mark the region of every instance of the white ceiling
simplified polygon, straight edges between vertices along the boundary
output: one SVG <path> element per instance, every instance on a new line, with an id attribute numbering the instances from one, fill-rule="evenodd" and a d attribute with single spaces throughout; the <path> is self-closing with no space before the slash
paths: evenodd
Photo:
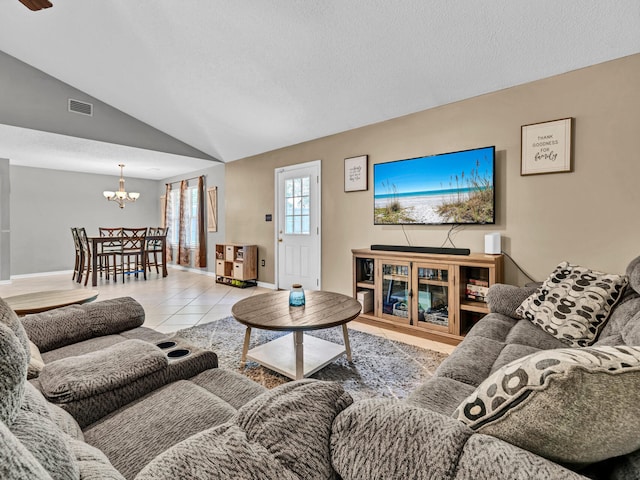
<path id="1" fill-rule="evenodd" d="M 0 124 L 0 158 L 9 158 L 12 165 L 40 168 L 44 168 L 118 176 L 120 172 L 118 164 L 125 163 L 124 173 L 126 177 L 161 180 L 208 168 L 213 165 L 212 161 L 120 145 Z"/>
<path id="2" fill-rule="evenodd" d="M 640 2 L 636 0 L 597 1 L 589 0 L 487 0 L 480 2 L 460 0 L 179 0 L 111 0 L 102 2 L 83 0 L 53 0 L 54 7 L 33 13 L 16 0 L 3 0 L 0 6 L 0 47 L 3 51 L 192 146 L 226 162 L 606 61 L 640 52 Z"/>

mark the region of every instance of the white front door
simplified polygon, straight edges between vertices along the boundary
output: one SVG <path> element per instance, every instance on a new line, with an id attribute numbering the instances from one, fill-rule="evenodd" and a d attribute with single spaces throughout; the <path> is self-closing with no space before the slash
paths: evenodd
<path id="1" fill-rule="evenodd" d="M 308 290 L 320 290 L 321 248 L 321 219 L 320 215 L 321 193 L 321 164 L 320 160 L 276 169 L 275 173 L 276 187 L 276 254 L 277 260 L 276 287 L 282 289 L 290 289 L 292 284 L 298 283 Z"/>

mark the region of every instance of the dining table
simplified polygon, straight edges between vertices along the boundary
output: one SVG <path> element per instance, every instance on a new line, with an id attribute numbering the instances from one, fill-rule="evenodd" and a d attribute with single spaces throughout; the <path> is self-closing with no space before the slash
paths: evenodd
<path id="1" fill-rule="evenodd" d="M 87 237 L 91 245 L 92 265 L 94 266 L 98 265 L 98 257 L 99 245 L 106 243 L 110 243 L 125 240 L 126 237 L 118 236 L 89 236 Z M 157 241 L 160 243 L 162 260 L 162 277 L 166 277 L 168 275 L 166 263 L 166 235 L 146 235 L 146 241 Z M 92 286 L 97 286 L 98 276 L 98 268 L 92 268 Z M 145 262 L 147 257 L 143 257 Z M 146 268 L 146 263 L 143 267 Z"/>

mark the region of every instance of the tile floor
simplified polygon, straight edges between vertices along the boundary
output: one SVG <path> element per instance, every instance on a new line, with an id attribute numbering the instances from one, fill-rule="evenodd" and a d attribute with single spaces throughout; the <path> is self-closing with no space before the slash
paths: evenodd
<path id="1" fill-rule="evenodd" d="M 256 294 L 271 291 L 261 287 L 255 287 L 243 289 L 217 284 L 212 276 L 203 275 L 179 269 L 171 268 L 167 277 L 163 278 L 154 272 L 148 275 L 148 281 L 128 277 L 124 283 L 99 279 L 98 284 L 95 288 L 81 286 L 71 280 L 71 274 L 57 274 L 13 279 L 10 284 L 0 285 L 0 297 L 4 297 L 44 290 L 79 288 L 99 290 L 98 301 L 123 296 L 131 296 L 143 305 L 146 313 L 145 326 L 167 333 L 195 325 L 217 320 L 231 315 L 231 306 L 240 299 Z M 455 347 L 441 343 L 364 324 L 354 320 L 347 325 L 351 329 L 362 331 L 425 348 L 445 353 L 451 353 Z"/>

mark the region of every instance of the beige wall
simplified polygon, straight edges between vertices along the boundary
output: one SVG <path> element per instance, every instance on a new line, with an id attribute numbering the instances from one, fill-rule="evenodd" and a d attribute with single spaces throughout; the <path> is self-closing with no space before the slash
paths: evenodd
<path id="1" fill-rule="evenodd" d="M 230 163 L 226 167 L 226 241 L 258 243 L 260 259 L 266 259 L 266 267 L 259 267 L 259 280 L 274 284 L 274 223 L 265 223 L 264 214 L 274 212 L 274 168 L 318 159 L 322 160 L 323 289 L 351 294 L 351 249 L 377 244 L 407 244 L 400 226 L 373 226 L 373 191 L 343 193 L 343 158 L 369 154 L 369 179 L 372 184 L 372 164 L 382 162 L 491 145 L 496 145 L 497 157 L 496 168 L 497 224 L 493 226 L 468 226 L 454 236 L 456 246 L 482 252 L 485 232 L 499 231 L 503 237 L 502 248 L 536 279 L 541 281 L 561 261 L 566 260 L 613 273 L 623 272 L 628 261 L 640 253 L 640 145 L 640 54 L 573 72 L 297 145 Z M 520 125 L 574 116 L 574 169 L 572 173 L 520 177 Z M 405 231 L 412 245 L 439 246 L 446 240 L 448 226 L 406 226 Z M 506 260 L 506 282 L 522 284 L 527 280 Z"/>

